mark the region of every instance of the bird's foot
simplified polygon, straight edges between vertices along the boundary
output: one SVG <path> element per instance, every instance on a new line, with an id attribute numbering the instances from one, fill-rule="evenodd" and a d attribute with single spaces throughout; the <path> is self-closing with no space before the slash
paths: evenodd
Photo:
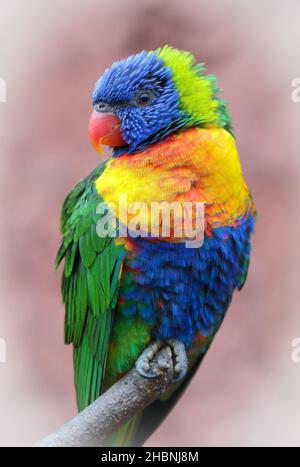
<path id="1" fill-rule="evenodd" d="M 140 375 L 146 378 L 154 378 L 157 376 L 152 370 L 151 372 L 150 363 L 151 361 L 160 350 L 165 347 L 169 346 L 172 352 L 174 372 L 174 376 L 173 383 L 180 381 L 184 378 L 187 372 L 188 368 L 188 361 L 186 352 L 184 344 L 180 341 L 175 339 L 171 339 L 166 341 L 156 341 L 151 344 L 143 351 L 138 359 L 135 364 L 135 368 Z"/>

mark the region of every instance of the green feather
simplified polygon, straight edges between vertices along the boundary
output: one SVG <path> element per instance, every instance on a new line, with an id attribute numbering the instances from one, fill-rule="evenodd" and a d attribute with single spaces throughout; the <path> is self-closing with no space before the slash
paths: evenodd
<path id="1" fill-rule="evenodd" d="M 105 167 L 105 163 L 97 168 L 89 177 L 79 183 L 68 196 L 64 203 L 61 216 L 61 229 L 63 236 L 62 243 L 56 256 L 56 267 L 65 259 L 64 270 L 62 280 L 62 293 L 65 306 L 65 342 L 74 344 L 74 366 L 78 408 L 82 410 L 100 395 L 105 371 L 105 365 L 108 345 L 119 288 L 124 254 L 124 248 L 115 244 L 114 239 L 97 237 L 96 224 L 100 216 L 96 211 L 98 204 L 103 201 L 99 196 L 95 187 L 95 181 L 101 174 Z"/>

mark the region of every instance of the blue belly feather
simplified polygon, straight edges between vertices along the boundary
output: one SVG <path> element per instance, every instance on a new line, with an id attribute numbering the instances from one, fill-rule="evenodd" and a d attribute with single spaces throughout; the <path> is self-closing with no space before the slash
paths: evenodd
<path id="1" fill-rule="evenodd" d="M 153 325 L 153 339 L 166 339 L 175 338 L 181 340 L 189 348 L 192 344 L 195 336 L 200 330 L 203 335 L 210 335 L 216 332 L 224 317 L 231 300 L 234 289 L 242 286 L 247 273 L 250 253 L 250 237 L 254 227 L 254 220 L 251 214 L 245 219 L 241 219 L 236 227 L 219 227 L 213 230 L 212 236 L 205 236 L 204 244 L 199 248 L 189 248 L 183 243 L 153 242 L 143 238 L 133 239 L 136 253 L 135 258 L 127 260 L 128 266 L 139 273 L 132 274 L 130 282 L 121 288 L 121 294 L 126 304 L 120 310 L 125 318 L 132 319 L 138 314 L 145 322 Z"/>

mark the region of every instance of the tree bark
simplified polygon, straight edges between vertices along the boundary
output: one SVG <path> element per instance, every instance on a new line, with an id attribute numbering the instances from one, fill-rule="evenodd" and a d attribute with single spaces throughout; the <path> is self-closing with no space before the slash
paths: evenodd
<path id="1" fill-rule="evenodd" d="M 151 379 L 144 378 L 133 369 L 115 384 L 93 403 L 57 430 L 38 442 L 34 447 L 98 447 L 103 445 L 108 436 L 132 417 L 137 414 L 153 402 L 168 389 L 174 376 L 174 373 L 171 349 L 168 346 L 160 351 L 151 363 L 151 369 L 157 376 Z"/>

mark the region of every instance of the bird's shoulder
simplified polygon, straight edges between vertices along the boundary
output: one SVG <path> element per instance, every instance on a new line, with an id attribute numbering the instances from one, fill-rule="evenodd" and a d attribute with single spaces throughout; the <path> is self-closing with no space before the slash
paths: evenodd
<path id="1" fill-rule="evenodd" d="M 105 161 L 94 169 L 89 175 L 77 183 L 67 196 L 63 204 L 61 212 L 61 232 L 63 236 L 67 236 L 70 230 L 71 230 L 77 225 L 79 220 L 88 216 L 94 209 L 94 208 L 101 200 L 95 188 L 95 180 L 100 177 L 106 166 L 106 161 Z"/>

